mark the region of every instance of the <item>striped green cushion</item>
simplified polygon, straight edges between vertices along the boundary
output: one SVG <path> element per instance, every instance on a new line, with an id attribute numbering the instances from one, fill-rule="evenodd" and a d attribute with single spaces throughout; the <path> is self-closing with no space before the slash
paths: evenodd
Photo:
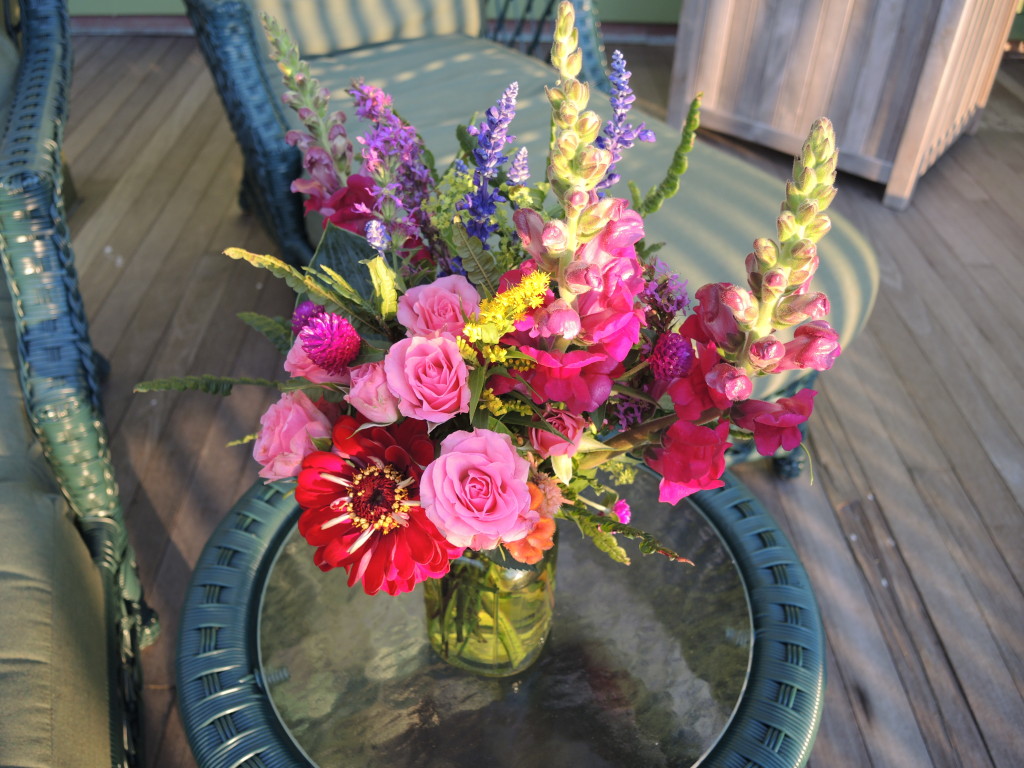
<path id="1" fill-rule="evenodd" d="M 482 13 L 480 0 L 365 0 L 252 0 L 251 5 L 255 13 L 266 12 L 284 25 L 304 57 L 312 57 L 384 42 L 458 33 L 479 36 L 482 26 Z"/>

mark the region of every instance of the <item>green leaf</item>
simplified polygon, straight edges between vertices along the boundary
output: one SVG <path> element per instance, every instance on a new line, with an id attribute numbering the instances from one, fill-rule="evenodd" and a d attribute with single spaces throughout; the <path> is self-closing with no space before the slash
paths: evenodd
<path id="1" fill-rule="evenodd" d="M 252 433 L 241 438 L 231 441 L 226 444 L 226 447 L 235 447 L 247 444 L 255 441 L 258 437 L 259 433 Z"/>
<path id="2" fill-rule="evenodd" d="M 329 223 L 317 247 L 313 263 L 321 268 L 337 282 L 336 286 L 349 301 L 363 303 L 362 297 L 372 295 L 373 287 L 368 274 L 361 266 L 361 262 L 374 258 L 378 254 L 365 238 Z"/>
<path id="3" fill-rule="evenodd" d="M 268 316 L 253 312 L 242 312 L 237 315 L 242 321 L 268 339 L 281 354 L 287 354 L 292 346 L 292 331 L 290 322 L 286 318 Z"/>
<path id="4" fill-rule="evenodd" d="M 472 422 L 476 423 L 479 407 L 479 400 L 488 376 L 488 367 L 485 363 L 472 369 L 469 373 L 468 383 L 470 392 L 469 409 L 470 418 Z M 486 411 L 480 413 L 487 415 Z"/>
<path id="5" fill-rule="evenodd" d="M 571 481 L 573 474 L 573 462 L 571 456 L 565 455 L 552 455 L 550 458 L 551 464 L 556 477 L 564 484 L 568 485 Z"/>
<path id="6" fill-rule="evenodd" d="M 395 315 L 397 311 L 398 295 L 396 288 L 396 277 L 395 273 L 382 257 L 378 255 L 374 258 L 360 262 L 366 265 L 370 274 L 375 294 L 378 298 L 380 315 L 386 319 Z"/>
<path id="7" fill-rule="evenodd" d="M 461 260 L 470 282 L 482 289 L 488 297 L 493 296 L 497 293 L 502 272 L 493 253 L 485 249 L 479 238 L 470 236 L 464 225 L 455 223 L 452 230 L 453 244 L 457 255 Z"/>
<path id="8" fill-rule="evenodd" d="M 224 253 L 230 258 L 237 260 L 244 260 L 254 266 L 267 270 L 276 277 L 283 279 L 290 288 L 298 294 L 307 294 L 311 300 L 323 306 L 337 306 L 337 299 L 330 292 L 326 291 L 321 283 L 311 276 L 295 268 L 274 256 L 255 254 L 240 248 L 228 248 Z"/>
<path id="9" fill-rule="evenodd" d="M 258 378 L 238 377 L 228 377 L 208 375 L 196 375 L 143 381 L 135 385 L 133 389 L 134 393 L 142 393 L 158 391 L 199 391 L 209 394 L 228 396 L 235 385 L 255 385 L 281 389 L 281 383 L 276 381 Z"/>

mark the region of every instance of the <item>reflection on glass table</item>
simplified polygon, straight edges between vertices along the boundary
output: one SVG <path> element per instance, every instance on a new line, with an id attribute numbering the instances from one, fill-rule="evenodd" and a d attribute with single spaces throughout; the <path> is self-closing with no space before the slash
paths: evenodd
<path id="1" fill-rule="evenodd" d="M 635 519 L 696 564 L 691 567 L 637 554 L 628 568 L 609 561 L 569 525 L 561 528 L 555 620 L 548 645 L 535 665 L 516 679 L 481 679 L 445 666 L 427 646 L 422 594 L 370 598 L 346 586 L 344 573 L 320 573 L 311 563 L 311 550 L 293 534 L 298 512 L 290 486 L 255 484 L 226 515 L 197 562 L 182 614 L 177 668 L 179 705 L 189 742 L 200 768 L 336 766 L 627 765 L 773 768 L 798 768 L 807 762 L 820 721 L 824 688 L 824 637 L 816 604 L 804 570 L 784 535 L 750 491 L 727 471 L 723 488 L 698 493 L 673 508 L 655 503 L 655 479 L 644 476 L 629 492 Z"/>
<path id="2" fill-rule="evenodd" d="M 627 493 L 637 525 L 657 532 L 665 544 L 694 561 L 692 566 L 633 552 L 631 567 L 613 562 L 563 520 L 560 524 L 555 615 L 550 636 L 538 662 L 518 677 L 497 680 L 466 673 L 441 662 L 428 645 L 422 588 L 396 598 L 347 588 L 343 571 L 323 573 L 312 564 L 312 549 L 294 532 L 285 542 L 267 580 L 260 612 L 260 663 L 273 705 L 297 746 L 318 766 L 523 765 L 638 766 L 691 765 L 713 745 L 730 719 L 743 690 L 750 659 L 751 621 L 743 584 L 734 562 L 717 533 L 690 503 L 671 507 L 657 503 L 657 478 L 642 472 Z"/>

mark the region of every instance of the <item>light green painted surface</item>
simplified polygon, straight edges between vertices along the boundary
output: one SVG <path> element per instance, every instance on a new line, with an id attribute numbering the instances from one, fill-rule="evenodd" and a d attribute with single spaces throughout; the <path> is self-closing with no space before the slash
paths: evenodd
<path id="1" fill-rule="evenodd" d="M 599 0 L 599 7 L 602 20 L 606 22 L 631 23 L 656 23 L 677 24 L 681 0 Z M 182 0 L 69 0 L 69 12 L 73 16 L 136 15 L 173 15 L 184 14 L 184 5 Z"/>

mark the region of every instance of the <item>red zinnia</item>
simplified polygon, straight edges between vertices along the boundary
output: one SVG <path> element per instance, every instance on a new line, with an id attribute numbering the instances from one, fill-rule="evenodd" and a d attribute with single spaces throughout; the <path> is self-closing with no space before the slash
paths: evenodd
<path id="1" fill-rule="evenodd" d="M 462 554 L 462 548 L 450 545 L 427 518 L 419 504 L 419 482 L 424 466 L 434 459 L 434 451 L 424 422 L 408 419 L 387 427 L 374 427 L 354 433 L 345 440 L 345 456 L 322 451 L 309 454 L 302 463 L 295 496 L 303 510 L 298 523 L 300 533 L 316 550 L 313 562 L 323 570 L 342 566 L 348 573 L 349 587 L 361 580 L 364 590 L 371 595 L 382 589 L 392 595 L 410 591 L 420 581 L 446 574 L 451 560 Z"/>

